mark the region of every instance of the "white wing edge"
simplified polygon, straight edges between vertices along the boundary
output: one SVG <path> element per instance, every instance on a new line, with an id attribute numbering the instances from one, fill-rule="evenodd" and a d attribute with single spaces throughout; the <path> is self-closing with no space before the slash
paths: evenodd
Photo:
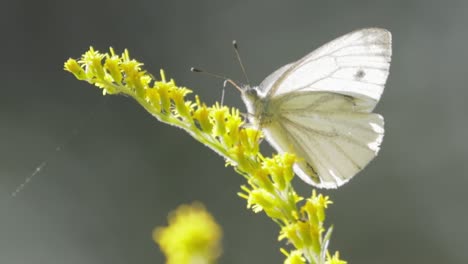
<path id="1" fill-rule="evenodd" d="M 334 92 L 361 98 L 367 106 L 369 113 L 373 109 L 383 93 L 385 83 L 388 76 L 391 58 L 391 34 L 388 30 L 379 28 L 366 28 L 351 32 L 326 44 L 295 62 L 282 67 L 270 75 L 259 85 L 258 90 L 265 96 L 271 97 L 296 91 L 317 91 Z"/>

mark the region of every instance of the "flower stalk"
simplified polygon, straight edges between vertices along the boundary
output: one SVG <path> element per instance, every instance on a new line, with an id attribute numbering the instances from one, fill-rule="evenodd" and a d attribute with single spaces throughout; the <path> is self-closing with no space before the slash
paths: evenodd
<path id="1" fill-rule="evenodd" d="M 258 151 L 263 132 L 250 126 L 245 126 L 246 121 L 241 117 L 239 110 L 216 103 L 209 107 L 196 96 L 191 101 L 187 96 L 193 92 L 186 87 L 178 86 L 173 79 L 167 79 L 163 70 L 159 71 L 161 79 L 157 80 L 143 69 L 143 64 L 131 58 L 127 50 L 118 56 L 111 47 L 109 53 L 100 53 L 91 47 L 79 60 L 71 59 L 65 62 L 64 68 L 80 80 L 86 81 L 101 89 L 104 95 L 123 94 L 133 98 L 152 115 L 161 122 L 181 128 L 197 140 L 224 157 L 227 163 L 246 179 L 246 184 L 242 185 L 238 195 L 247 200 L 247 207 L 257 213 L 262 211 L 280 226 L 279 240 L 284 240 L 295 248 L 288 250 L 280 249 L 286 256 L 285 263 L 342 264 L 347 263 L 339 259 L 339 254 L 330 255 L 328 248 L 332 228 L 325 228 L 325 211 L 331 202 L 329 198 L 313 191 L 310 197 L 305 198 L 296 193 L 291 182 L 294 176 L 292 167 L 297 158 L 290 153 L 277 154 L 271 157 L 265 157 Z"/>

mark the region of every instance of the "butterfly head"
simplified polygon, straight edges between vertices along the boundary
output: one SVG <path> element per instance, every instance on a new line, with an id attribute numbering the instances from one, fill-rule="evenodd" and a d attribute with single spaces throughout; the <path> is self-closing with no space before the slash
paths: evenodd
<path id="1" fill-rule="evenodd" d="M 261 94 L 259 92 L 257 87 L 252 87 L 248 85 L 244 85 L 246 86 L 242 86 L 241 95 L 241 97 L 245 104 L 247 109 L 249 119 L 251 123 L 255 124 L 260 123 L 260 121 L 264 106 Z"/>

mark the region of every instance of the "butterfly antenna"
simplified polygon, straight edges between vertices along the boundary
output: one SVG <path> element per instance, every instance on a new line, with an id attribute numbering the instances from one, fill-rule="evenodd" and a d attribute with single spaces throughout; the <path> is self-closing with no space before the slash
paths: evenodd
<path id="1" fill-rule="evenodd" d="M 227 83 L 225 80 L 223 83 L 223 85 L 221 97 L 220 103 L 222 107 L 224 104 L 225 90 Z"/>
<path id="2" fill-rule="evenodd" d="M 223 75 L 217 74 L 210 72 L 197 68 L 192 67 L 190 70 L 192 71 L 192 72 L 205 74 L 216 78 L 223 79 L 224 81 L 223 87 L 225 87 L 228 82 L 241 92 L 243 92 L 243 89 L 236 83 L 231 79 L 226 77 Z M 223 93 L 224 95 L 224 92 Z"/>
<path id="3" fill-rule="evenodd" d="M 250 87 L 250 82 L 248 77 L 246 73 L 246 71 L 241 59 L 238 46 L 236 40 L 233 40 L 232 45 L 233 43 L 234 50 L 236 54 L 237 59 L 240 65 L 242 71 L 246 80 L 247 83 Z"/>

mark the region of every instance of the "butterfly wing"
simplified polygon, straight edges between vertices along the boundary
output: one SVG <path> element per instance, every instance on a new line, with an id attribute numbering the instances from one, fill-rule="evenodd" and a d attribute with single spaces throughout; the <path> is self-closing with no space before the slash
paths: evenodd
<path id="1" fill-rule="evenodd" d="M 335 188 L 345 183 L 364 167 L 376 156 L 384 134 L 384 121 L 380 115 L 371 113 L 381 96 L 389 71 L 391 56 L 391 33 L 384 29 L 368 28 L 349 33 L 325 45 L 293 63 L 282 67 L 264 80 L 258 89 L 267 105 L 264 110 L 266 116 L 273 116 L 272 120 L 263 126 L 266 138 L 279 152 L 288 152 L 296 154 L 300 160 L 294 166 L 295 171 L 306 183 L 325 188 Z"/>
<path id="2" fill-rule="evenodd" d="M 269 76 L 259 85 L 258 90 L 267 97 L 273 97 L 294 92 L 333 92 L 360 98 L 360 106 L 368 112 L 371 112 L 377 103 L 384 89 L 384 85 L 388 76 L 391 58 L 391 35 L 388 30 L 377 28 L 366 28 L 349 33 L 326 44 L 294 63 L 284 66 Z"/>
<path id="3" fill-rule="evenodd" d="M 372 113 L 366 113 L 355 111 L 356 99 L 336 93 L 316 92 L 318 93 L 300 93 L 293 97 L 284 97 L 272 102 L 272 107 L 280 107 L 275 121 L 270 123 L 263 128 L 267 141 L 280 152 L 296 153 L 298 160 L 294 166 L 295 173 L 306 182 L 321 188 L 335 188 L 345 183 L 364 167 L 377 155 L 384 133 L 384 121 L 380 115 Z"/>

